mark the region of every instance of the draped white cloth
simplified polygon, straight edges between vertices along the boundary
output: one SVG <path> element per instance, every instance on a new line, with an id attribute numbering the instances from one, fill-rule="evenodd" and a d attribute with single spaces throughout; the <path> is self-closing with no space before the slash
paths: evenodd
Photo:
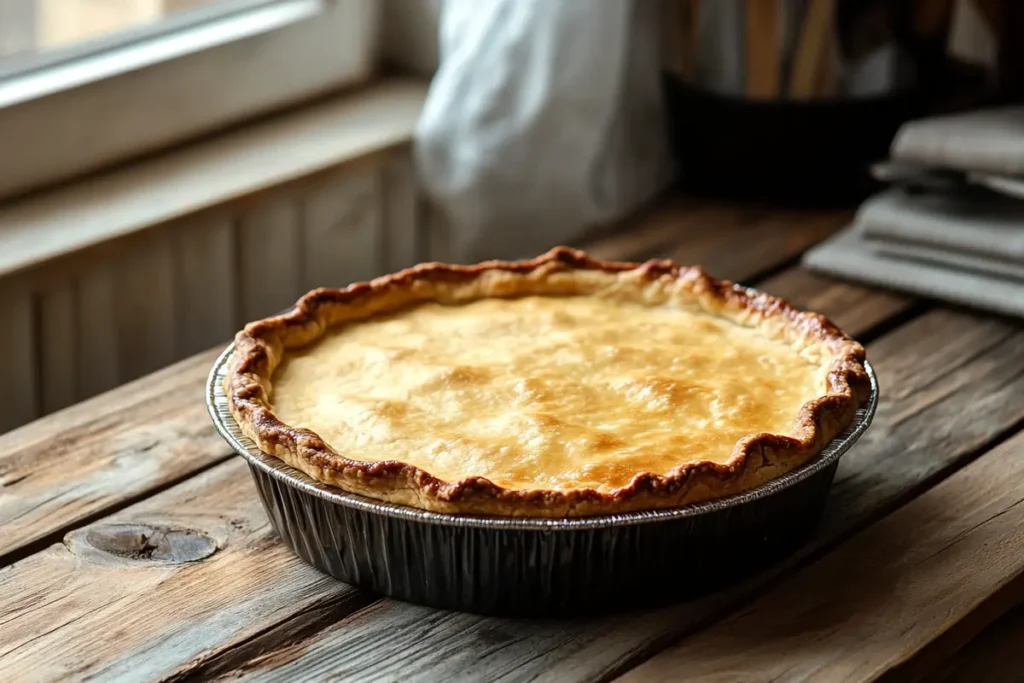
<path id="1" fill-rule="evenodd" d="M 445 0 L 440 15 L 440 66 L 433 79 L 415 137 L 415 154 L 418 176 L 426 194 L 440 208 L 450 228 L 451 251 L 464 261 L 527 256 L 577 236 L 583 229 L 617 219 L 651 197 L 670 180 L 672 169 L 662 97 L 659 40 L 660 3 L 652 0 Z"/>

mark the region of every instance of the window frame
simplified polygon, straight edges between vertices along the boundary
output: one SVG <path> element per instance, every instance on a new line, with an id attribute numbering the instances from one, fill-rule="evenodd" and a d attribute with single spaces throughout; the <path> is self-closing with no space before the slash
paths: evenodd
<path id="1" fill-rule="evenodd" d="M 371 78 L 375 67 L 380 15 L 377 0 L 232 0 L 231 11 L 175 19 L 174 23 L 103 39 L 51 55 L 48 60 L 0 81 L 0 199 L 17 195 L 145 154 Z"/>

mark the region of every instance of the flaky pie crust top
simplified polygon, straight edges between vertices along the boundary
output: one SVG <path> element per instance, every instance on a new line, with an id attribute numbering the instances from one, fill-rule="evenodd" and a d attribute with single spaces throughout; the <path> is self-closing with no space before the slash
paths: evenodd
<path id="1" fill-rule="evenodd" d="M 322 482 L 367 496 L 438 512 L 551 517 L 577 516 L 679 506 L 749 490 L 806 462 L 849 425 L 869 391 L 863 348 L 817 314 L 801 312 L 778 298 L 709 277 L 699 269 L 656 260 L 641 264 L 604 262 L 564 247 L 532 260 L 461 266 L 426 264 L 344 289 L 319 289 L 305 295 L 289 313 L 249 324 L 236 336 L 234 359 L 225 383 L 231 409 L 242 430 L 264 450 Z"/>

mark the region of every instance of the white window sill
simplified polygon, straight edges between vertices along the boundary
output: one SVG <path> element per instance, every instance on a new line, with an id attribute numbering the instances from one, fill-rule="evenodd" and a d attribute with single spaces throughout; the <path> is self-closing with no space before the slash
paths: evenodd
<path id="1" fill-rule="evenodd" d="M 426 83 L 414 80 L 392 79 L 310 106 L 72 184 L 0 206 L 0 278 L 59 257 L 321 172 L 410 142 L 426 92 Z"/>

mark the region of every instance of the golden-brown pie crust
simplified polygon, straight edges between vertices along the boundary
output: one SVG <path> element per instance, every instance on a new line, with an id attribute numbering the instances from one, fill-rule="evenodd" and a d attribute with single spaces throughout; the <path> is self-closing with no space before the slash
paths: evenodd
<path id="1" fill-rule="evenodd" d="M 365 496 L 438 512 L 544 517 L 579 516 L 681 506 L 751 489 L 808 461 L 852 422 L 857 408 L 869 397 L 869 381 L 863 365 L 864 349 L 819 315 L 800 311 L 781 299 L 708 276 L 698 267 L 682 267 L 669 261 L 655 260 L 641 264 L 600 261 L 575 250 L 559 247 L 535 259 L 515 262 L 491 261 L 472 266 L 426 264 L 343 289 L 319 289 L 306 294 L 288 313 L 251 323 L 236 335 L 234 361 L 224 383 L 231 409 L 242 430 L 264 450 L 319 481 Z M 605 492 L 590 489 L 530 490 L 504 488 L 480 476 L 445 482 L 412 465 L 396 461 L 365 462 L 338 455 L 316 432 L 283 424 L 271 410 L 271 377 L 289 349 L 301 348 L 320 338 L 328 328 L 426 301 L 461 302 L 488 297 L 584 295 L 610 291 L 648 305 L 668 304 L 716 314 L 785 342 L 827 367 L 827 393 L 803 405 L 793 435 L 753 434 L 738 441 L 728 462 L 686 462 L 665 473 L 639 472 L 627 485 Z"/>

